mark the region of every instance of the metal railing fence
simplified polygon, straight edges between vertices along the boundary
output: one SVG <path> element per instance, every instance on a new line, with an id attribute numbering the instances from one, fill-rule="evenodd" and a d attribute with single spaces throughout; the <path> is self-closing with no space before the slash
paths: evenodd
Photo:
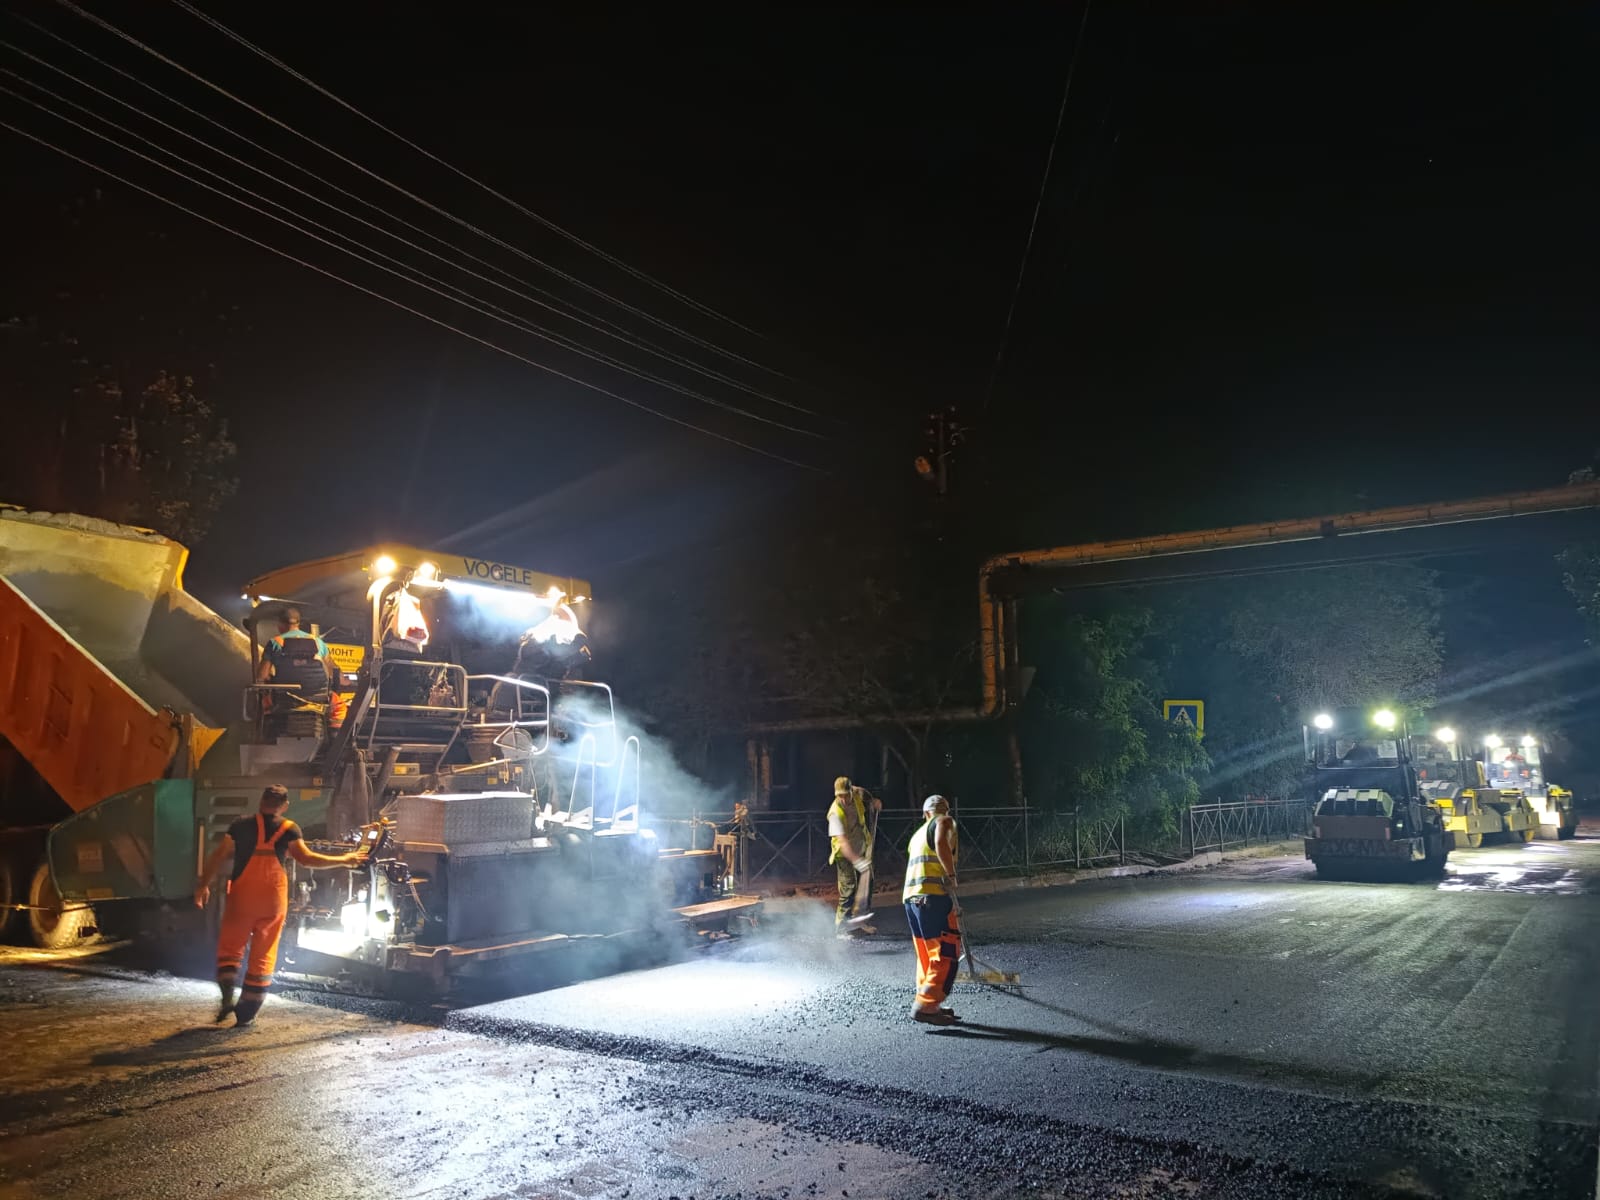
<path id="1" fill-rule="evenodd" d="M 1129 847 L 1125 817 L 1095 818 L 1076 811 L 1051 811 L 1017 807 L 957 808 L 961 876 L 969 878 L 1005 874 L 1030 875 L 1049 871 L 1123 865 L 1139 849 L 1170 852 L 1173 847 Z M 752 812 L 744 818 L 738 856 L 740 887 L 809 886 L 832 882 L 835 874 L 824 812 Z M 1250 800 L 1197 806 L 1184 811 L 1179 823 L 1180 853 L 1191 854 L 1301 836 L 1309 831 L 1310 804 L 1303 800 Z M 873 860 L 877 880 L 894 879 L 905 870 L 907 843 L 924 818 L 919 810 L 884 809 L 879 812 Z M 645 823 L 655 828 L 660 846 L 710 848 L 716 831 L 729 832 L 736 821 L 732 812 L 695 812 L 686 817 L 648 817 Z"/>

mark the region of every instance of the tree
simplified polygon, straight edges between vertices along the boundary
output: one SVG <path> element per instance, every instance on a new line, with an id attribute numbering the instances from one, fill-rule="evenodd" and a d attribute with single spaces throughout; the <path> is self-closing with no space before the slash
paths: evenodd
<path id="1" fill-rule="evenodd" d="M 872 732 L 899 766 L 913 795 L 929 791 L 941 725 L 933 715 L 955 705 L 970 705 L 975 692 L 975 622 L 970 600 L 972 571 L 942 542 L 939 526 L 925 520 L 927 498 L 904 482 L 846 479 L 752 534 L 701 549 L 692 557 L 637 570 L 619 587 L 653 627 L 674 629 L 672 639 L 620 647 L 615 659 L 627 672 L 628 693 L 654 715 L 688 762 L 698 761 L 711 739 L 764 723 L 798 720 Z"/>
<path id="2" fill-rule="evenodd" d="M 1564 587 L 1572 597 L 1589 630 L 1590 644 L 1600 643 L 1600 546 L 1590 543 L 1569 547 L 1558 556 Z"/>
<path id="3" fill-rule="evenodd" d="M 1195 733 L 1162 721 L 1160 708 L 1163 686 L 1152 612 L 1125 603 L 1099 615 L 1066 614 L 1059 599 L 1036 601 L 1026 616 L 1027 655 L 1038 671 L 1020 714 L 1028 802 L 1044 809 L 1074 809 L 1097 816 L 1128 816 L 1148 833 L 1171 833 L 1176 827 L 1176 814 L 1199 798 L 1197 779 L 1207 759 Z"/>
<path id="4" fill-rule="evenodd" d="M 165 239 L 135 203 L 112 203 L 96 189 L 34 213 L 27 223 L 46 250 L 22 255 L 0 285 L 0 406 L 6 414 L 8 436 L 0 441 L 0 500 L 56 511 L 73 511 L 152 528 L 190 544 L 202 537 L 219 507 L 236 489 L 234 445 L 215 402 L 203 396 L 190 371 L 174 369 L 172 363 L 208 363 L 237 325 L 237 306 L 226 310 L 204 291 L 196 291 L 171 270 Z"/>
<path id="5" fill-rule="evenodd" d="M 1557 556 L 1557 561 L 1562 570 L 1563 585 L 1583 616 L 1589 631 L 1590 644 L 1600 644 L 1600 543 L 1586 542 L 1568 547 Z M 1587 467 L 1571 473 L 1568 484 L 1593 482 L 1596 477 L 1595 468 Z"/>
<path id="6" fill-rule="evenodd" d="M 1206 748 L 1212 759 L 1207 788 L 1222 796 L 1293 794 L 1302 780 L 1300 730 L 1308 715 L 1320 708 L 1386 702 L 1425 707 L 1431 701 L 1444 659 L 1439 617 L 1443 598 L 1433 573 L 1408 566 L 1375 565 L 1301 572 L 1220 582 L 1175 597 L 1165 605 L 1164 626 L 1179 648 L 1171 677 L 1178 691 L 1208 700 Z"/>
<path id="7" fill-rule="evenodd" d="M 91 370 L 76 386 L 66 386 L 66 371 L 55 372 L 53 382 L 41 382 L 21 396 L 11 438 L 1 461 L 8 501 L 49 510 L 78 512 L 118 522 L 146 526 L 191 546 L 203 538 L 220 506 L 236 491 L 235 448 L 226 421 L 197 391 L 192 377 L 161 369 L 145 382 L 128 382 L 110 365 Z M 81 363 L 67 368 L 81 373 Z"/>
<path id="8" fill-rule="evenodd" d="M 213 406 L 196 394 L 192 378 L 162 371 L 131 400 L 119 391 L 114 438 L 101 446 L 101 483 L 106 507 L 130 522 L 145 523 L 188 545 L 203 538 L 222 503 L 236 491 L 237 479 L 233 472 L 237 448 L 230 438 L 226 420 L 218 416 Z"/>

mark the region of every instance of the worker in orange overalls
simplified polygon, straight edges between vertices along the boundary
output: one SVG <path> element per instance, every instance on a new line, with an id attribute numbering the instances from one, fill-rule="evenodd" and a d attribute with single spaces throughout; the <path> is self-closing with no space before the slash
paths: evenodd
<path id="1" fill-rule="evenodd" d="M 909 843 L 903 902 L 917 957 L 917 985 L 912 1017 L 917 1022 L 941 1026 L 953 1025 L 959 1018 L 945 1003 L 954 981 L 961 953 L 960 915 L 954 897 L 958 844 L 955 824 L 946 797 L 932 794 L 923 804 L 925 823 L 916 830 Z"/>
<path id="2" fill-rule="evenodd" d="M 307 867 L 357 866 L 367 857 L 365 845 L 343 855 L 323 855 L 307 848 L 298 826 L 284 816 L 288 805 L 287 788 L 274 784 L 263 791 L 257 814 L 234 821 L 202 870 L 194 895 L 196 906 L 203 908 L 209 900 L 210 887 L 226 861 L 232 864 L 217 951 L 217 978 L 222 1000 L 215 1020 L 220 1023 L 232 1012 L 238 1026 L 248 1026 L 260 1010 L 272 981 L 281 933 L 288 909 L 288 878 L 283 864 L 288 854 Z M 235 995 L 239 971 L 245 960 L 249 942 L 249 964 L 236 1005 Z"/>

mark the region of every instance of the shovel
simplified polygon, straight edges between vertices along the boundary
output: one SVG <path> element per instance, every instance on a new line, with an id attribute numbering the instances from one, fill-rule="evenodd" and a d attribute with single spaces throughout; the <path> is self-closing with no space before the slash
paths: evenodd
<path id="1" fill-rule="evenodd" d="M 842 931 L 849 932 L 865 927 L 875 914 L 871 911 L 861 912 L 865 905 L 870 904 L 873 875 L 870 864 L 871 860 L 869 853 L 867 870 L 860 875 L 857 893 L 853 908 L 855 913 L 840 926 Z M 872 813 L 867 849 L 875 852 L 876 829 L 879 811 L 876 807 Z"/>

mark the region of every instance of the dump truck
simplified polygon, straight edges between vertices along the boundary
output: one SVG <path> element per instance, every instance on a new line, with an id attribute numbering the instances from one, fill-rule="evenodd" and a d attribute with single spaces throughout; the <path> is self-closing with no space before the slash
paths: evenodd
<path id="1" fill-rule="evenodd" d="M 299 970 L 435 989 L 549 952 L 600 943 L 613 947 L 735 932 L 753 923 L 761 901 L 734 892 L 734 838 L 714 834 L 688 845 L 667 845 L 650 807 L 652 772 L 639 736 L 626 733 L 609 686 L 594 678 L 583 614 L 591 603 L 588 584 L 515 565 L 388 544 L 270 571 L 242 588 L 250 612 L 235 625 L 183 590 L 187 549 L 150 531 L 88 518 L 0 508 L 0 821 L 8 905 L 21 910 L 35 944 L 61 948 L 94 930 L 198 938 L 193 894 L 198 868 L 232 821 L 254 812 L 264 786 L 283 784 L 310 846 L 336 852 L 364 838 L 373 850 L 361 868 L 295 872 L 283 959 Z M 268 667 L 265 652 L 289 608 L 298 609 L 305 637 Z M 326 647 L 326 657 L 305 659 L 307 646 Z"/>
<path id="2" fill-rule="evenodd" d="M 1443 874 L 1452 844 L 1439 806 L 1421 792 L 1413 755 L 1412 739 L 1403 716 L 1387 706 L 1370 712 L 1350 707 L 1317 713 L 1302 731 L 1314 802 L 1311 836 L 1305 839 L 1305 853 L 1321 877 L 1335 879 L 1404 879 Z"/>
<path id="3" fill-rule="evenodd" d="M 1541 737 L 1531 731 L 1511 740 L 1491 731 L 1482 740 L 1477 757 L 1489 783 L 1505 792 L 1520 792 L 1537 816 L 1537 836 L 1549 840 L 1564 840 L 1576 835 L 1578 817 L 1572 792 L 1549 781 L 1546 776 L 1546 745 Z"/>
<path id="4" fill-rule="evenodd" d="M 1440 808 L 1454 847 L 1480 848 L 1485 841 L 1530 842 L 1537 836 L 1541 818 L 1521 791 L 1492 786 L 1480 759 L 1473 754 L 1451 726 L 1439 726 L 1430 735 L 1413 737 L 1413 753 L 1422 794 Z"/>

